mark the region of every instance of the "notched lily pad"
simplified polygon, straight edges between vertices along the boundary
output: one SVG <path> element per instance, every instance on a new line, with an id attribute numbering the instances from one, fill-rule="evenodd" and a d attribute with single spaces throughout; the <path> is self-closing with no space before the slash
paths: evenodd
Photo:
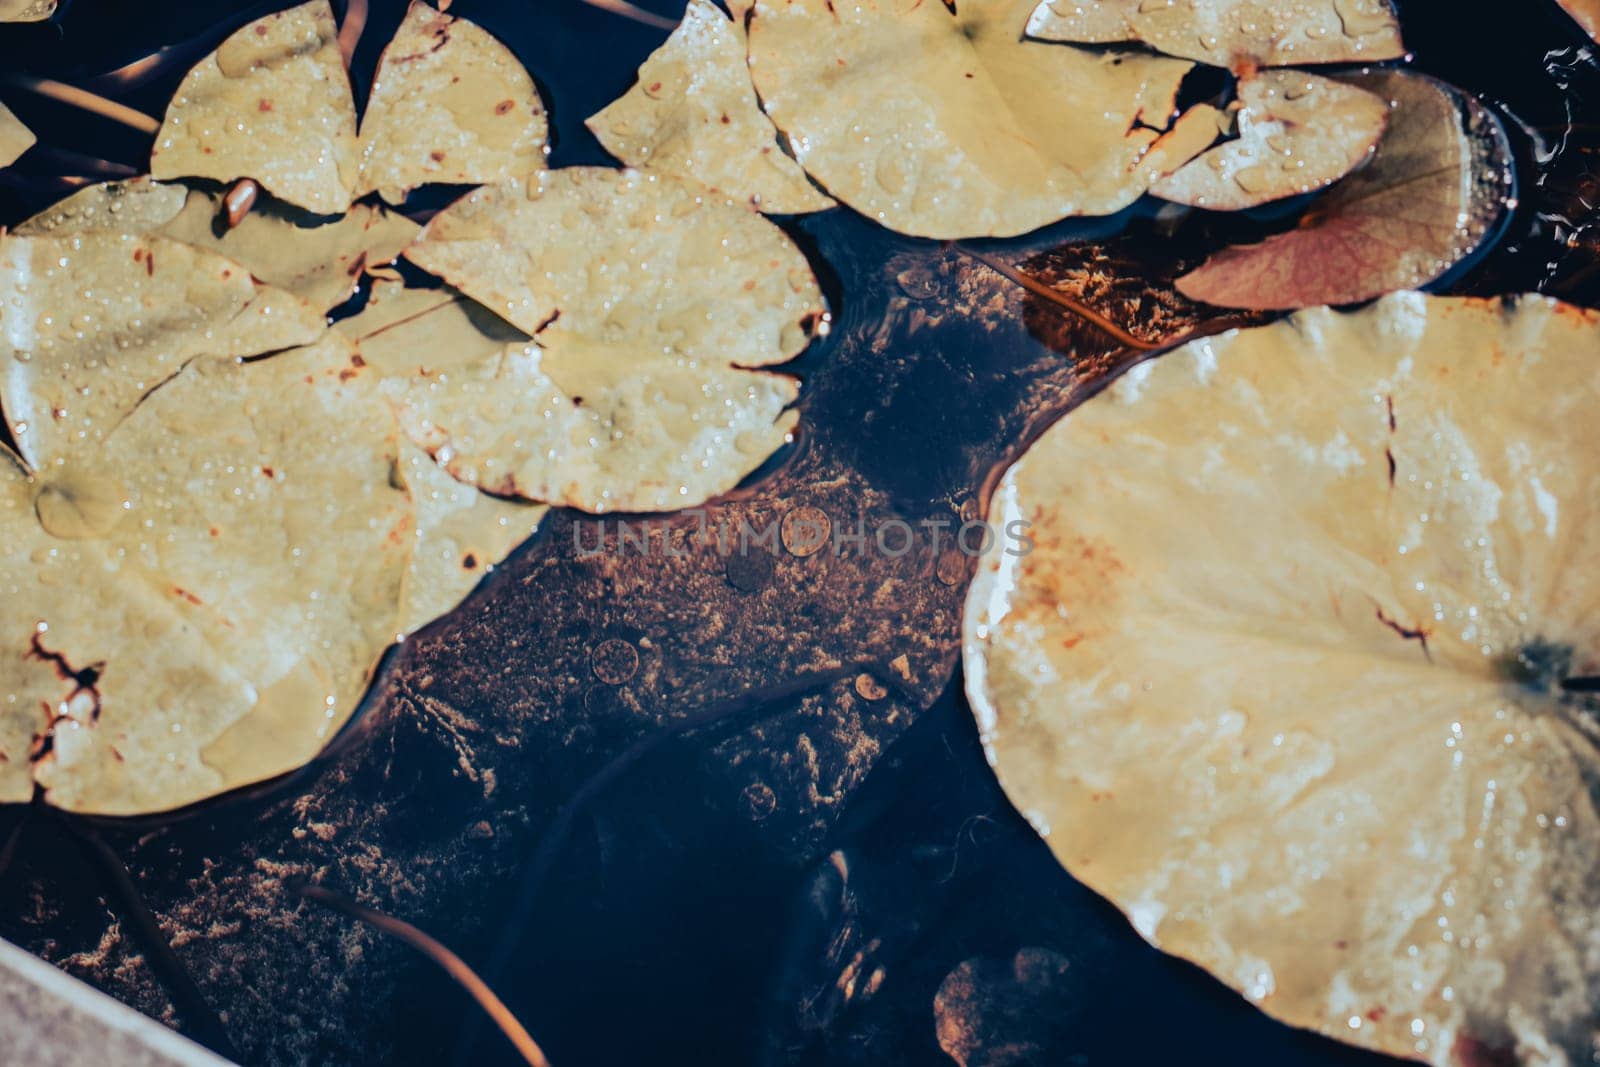
<path id="1" fill-rule="evenodd" d="M 532 79 L 509 49 L 474 23 L 435 10 L 419 0 L 413 0 L 401 26 L 383 54 L 361 125 L 361 192 L 379 191 L 390 203 L 400 203 L 412 188 L 428 183 L 483 184 L 529 176 L 543 168 L 547 125 L 545 111 Z"/>
<path id="2" fill-rule="evenodd" d="M 396 430 L 371 377 L 352 372 L 350 344 L 331 334 L 312 347 L 245 364 L 222 360 L 193 361 L 139 404 L 107 437 L 104 456 L 32 479 L 9 471 L 5 494 L 7 618 L 3 639 L 17 654 L 0 657 L 0 681 L 9 698 L 3 749 L 31 749 L 31 773 L 52 804 L 75 811 L 118 814 L 165 810 L 291 770 L 313 757 L 355 708 L 377 658 L 397 633 L 401 581 L 412 549 L 410 499 L 394 478 Z M 86 521 L 61 537 L 61 518 L 75 513 Z"/>
<path id="3" fill-rule="evenodd" d="M 281 199 L 318 214 L 340 214 L 351 206 L 358 167 L 355 105 L 337 42 L 337 29 L 328 0 L 315 0 L 252 22 L 234 33 L 185 77 L 168 108 L 151 157 L 151 174 L 157 179 L 200 177 L 226 182 L 249 177 Z"/>
<path id="4" fill-rule="evenodd" d="M 0 169 L 11 165 L 35 144 L 37 139 L 30 129 L 17 118 L 4 104 L 0 104 Z"/>
<path id="5" fill-rule="evenodd" d="M 1260 73 L 1241 84 L 1236 109 L 1237 137 L 1217 146 L 1151 186 L 1152 194 L 1170 201 L 1214 210 L 1237 211 L 1324 188 L 1350 173 L 1371 157 L 1385 130 L 1389 111 L 1387 101 L 1362 89 L 1298 71 L 1277 70 Z"/>
<path id="6" fill-rule="evenodd" d="M 1375 61 L 1399 58 L 1405 54 L 1398 19 L 1387 0 L 1046 0 L 1035 9 L 1027 24 L 1028 35 L 1045 40 L 1103 44 L 1139 42 L 1165 53 L 1233 69 L 1261 67 Z"/>
<path id="7" fill-rule="evenodd" d="M 535 341 L 512 343 L 471 365 L 417 374 L 397 397 L 406 431 L 457 477 L 499 495 L 589 509 L 676 510 L 731 488 L 787 440 L 797 416 L 787 409 L 799 391 L 793 379 L 755 370 L 796 356 L 826 322 L 821 294 L 804 256 L 773 223 L 698 186 L 668 176 L 600 168 L 574 168 L 542 174 L 533 185 L 510 183 L 475 191 L 435 218 L 405 255 L 518 327 Z"/>
<path id="8" fill-rule="evenodd" d="M 1600 1016 L 1600 888 L 1593 876 L 1600 839 L 1600 705 L 1569 682 L 1600 671 L 1600 527 L 1592 519 L 1600 478 L 1591 457 L 1600 317 L 1543 299 L 1468 301 L 1399 294 L 1355 315 L 1316 310 L 1279 324 L 1195 343 L 1138 368 L 1050 430 L 1005 477 L 993 500 L 994 522 L 1031 521 L 1035 551 L 989 561 L 969 594 L 966 622 L 967 686 L 988 752 L 1010 797 L 1075 876 L 1115 903 L 1148 941 L 1202 966 L 1280 1020 L 1387 1053 L 1447 1065 L 1475 1050 L 1486 1060 L 1587 1058 Z"/>
<path id="9" fill-rule="evenodd" d="M 756 97 L 747 60 L 747 39 L 741 23 L 732 21 L 708 0 L 692 0 L 680 25 L 640 69 L 637 82 L 629 92 L 589 119 L 587 125 L 608 152 L 626 164 L 697 180 L 728 196 L 771 214 L 796 214 L 824 210 L 835 203 L 811 184 L 801 167 L 782 150 L 776 130 Z"/>
<path id="10" fill-rule="evenodd" d="M 1179 289 L 1192 299 L 1227 307 L 1268 310 L 1360 302 L 1385 293 L 1430 285 L 1483 245 L 1504 216 L 1515 189 L 1510 145 L 1498 120 L 1472 98 L 1428 77 L 1403 72 L 1380 72 L 1350 78 L 1353 84 L 1392 102 L 1389 128 L 1370 163 L 1322 196 L 1298 228 L 1256 244 L 1227 249 L 1178 282 Z"/>
<path id="11" fill-rule="evenodd" d="M 320 311 L 287 294 L 256 283 L 242 266 L 221 256 L 170 239 L 101 232 L 67 236 L 9 237 L 0 240 L 0 304 L 7 308 L 0 345 L 0 403 L 24 460 L 36 471 L 58 466 L 74 456 L 94 455 L 113 428 L 146 396 L 196 359 L 258 355 L 312 342 L 326 329 Z"/>
<path id="12" fill-rule="evenodd" d="M 820 0 L 759 0 L 750 18 L 750 63 L 757 91 L 805 170 L 836 198 L 895 231 L 935 238 L 1017 235 L 1070 216 L 1112 214 L 1140 198 L 1154 179 L 1184 161 L 1145 158 L 1168 125 L 1188 62 L 1137 53 L 1103 53 L 1021 39 L 1032 3 L 1021 0 L 970 0 L 956 5 L 875 0 L 844 4 Z"/>

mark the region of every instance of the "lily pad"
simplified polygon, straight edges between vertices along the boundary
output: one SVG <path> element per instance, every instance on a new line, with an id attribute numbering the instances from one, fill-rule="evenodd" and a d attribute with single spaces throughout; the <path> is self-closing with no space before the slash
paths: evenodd
<path id="1" fill-rule="evenodd" d="M 12 732 L 33 713 L 32 774 L 52 805 L 106 815 L 165 810 L 291 770 L 312 758 L 353 711 L 382 650 L 396 637 L 401 581 L 412 549 L 410 499 L 394 482 L 396 431 L 371 378 L 353 367 L 349 343 L 331 334 L 313 347 L 245 364 L 219 360 L 195 361 L 149 395 L 109 435 L 100 461 L 32 479 L 8 469 L 5 495 L 7 634 L 16 654 L 0 658 L 13 708 L 3 721 Z M 13 732 L 0 745 L 12 753 L 23 740 Z M 63 529 L 63 515 L 83 518 L 75 529 Z"/>
<path id="2" fill-rule="evenodd" d="M 23 458 L 34 471 L 59 466 L 73 456 L 94 455 L 106 437 L 139 402 L 197 358 L 252 356 L 313 342 L 325 331 L 321 312 L 284 292 L 260 285 L 236 262 L 173 240 L 102 232 L 71 236 L 9 237 L 0 242 L 0 304 L 8 308 L 0 334 L 0 402 Z"/>
<path id="3" fill-rule="evenodd" d="M 535 532 L 549 508 L 493 497 L 453 478 L 422 448 L 407 440 L 401 446 L 400 471 L 415 504 L 415 544 L 402 591 L 400 633 L 412 633 L 455 610 L 486 574 Z"/>
<path id="4" fill-rule="evenodd" d="M 57 0 L 0 0 L 0 23 L 11 22 L 34 22 L 47 20 L 54 15 L 57 5 Z"/>
<path id="5" fill-rule="evenodd" d="M 543 104 L 531 77 L 507 47 L 472 22 L 439 12 L 418 0 L 413 0 L 401 26 L 383 54 L 361 126 L 361 192 L 379 190 L 386 201 L 399 204 L 414 187 L 428 183 L 481 184 L 529 176 L 544 167 L 547 125 Z"/>
<path id="6" fill-rule="evenodd" d="M 483 576 L 535 531 L 548 509 L 521 501 L 496 498 L 451 477 L 428 453 L 408 440 L 402 443 L 400 472 L 411 491 L 416 510 L 415 546 L 402 595 L 401 630 L 410 633 L 452 611 L 476 586 Z M 363 313 L 340 322 L 336 328 L 355 341 L 360 362 L 381 379 L 394 379 L 402 393 L 409 380 L 467 366 L 492 356 L 525 335 L 451 290 L 407 289 L 402 283 L 379 280 Z"/>
<path id="7" fill-rule="evenodd" d="M 1467 1049 L 1536 1051 L 1551 1062 L 1588 1057 L 1600 1002 L 1600 887 L 1593 877 L 1599 833 L 1600 705 L 1569 680 L 1600 673 L 1600 526 L 1592 520 L 1600 476 L 1590 461 L 1600 317 L 1538 297 L 1503 303 L 1397 294 L 1355 315 L 1315 309 L 1286 322 L 1195 343 L 1139 367 L 1057 425 L 1006 475 L 992 502 L 995 522 L 1032 522 L 1033 553 L 998 555 L 983 568 L 967 604 L 966 682 L 987 750 L 1009 795 L 1072 874 L 1116 904 L 1153 945 L 1196 962 L 1280 1020 L 1387 1053 L 1446 1065 Z"/>
<path id="8" fill-rule="evenodd" d="M 1044 0 L 1033 13 L 1027 25 L 1028 35 L 1045 40 L 1103 44 L 1138 42 L 1170 55 L 1233 69 L 1389 60 L 1405 56 L 1398 19 L 1387 0 L 1076 0 Z"/>
<path id="9" fill-rule="evenodd" d="M 11 165 L 35 144 L 37 139 L 30 129 L 17 118 L 4 104 L 0 104 L 0 167 L 6 167 Z"/>
<path id="10" fill-rule="evenodd" d="M 337 42 L 337 29 L 328 0 L 311 1 L 244 25 L 186 75 L 169 106 L 151 157 L 151 176 L 160 180 L 197 176 L 227 182 L 250 177 L 280 199 L 318 214 L 341 214 L 350 207 L 358 172 L 356 117 L 353 98 Z"/>
<path id="11" fill-rule="evenodd" d="M 759 0 L 750 17 L 750 60 L 756 89 L 804 169 L 835 197 L 896 232 L 939 238 L 1019 235 L 1069 216 L 1112 214 L 1139 199 L 1156 179 L 1186 160 L 1146 159 L 1170 123 L 1180 85 L 1191 63 L 1138 53 L 1100 52 L 1021 39 L 1033 3 L 1020 0 L 968 0 L 959 4 L 865 0 L 847 4 L 818 0 Z"/>
<path id="12" fill-rule="evenodd" d="M 508 183 L 475 191 L 435 218 L 405 255 L 522 329 L 534 342 L 515 342 L 467 367 L 416 375 L 400 399 L 402 423 L 454 476 L 496 494 L 588 509 L 671 510 L 696 504 L 735 485 L 788 439 L 797 417 L 787 409 L 799 391 L 793 379 L 756 370 L 796 356 L 825 322 L 822 297 L 804 256 L 777 227 L 755 213 L 669 175 L 595 168 L 571 168 L 541 175 L 535 184 Z"/>
<path id="13" fill-rule="evenodd" d="M 147 176 L 137 178 L 100 183 L 81 189 L 18 225 L 12 232 L 20 236 L 40 236 L 99 233 L 132 235 L 156 233 L 173 221 L 183 209 L 189 194 L 185 186 L 155 181 Z"/>
<path id="14" fill-rule="evenodd" d="M 1178 282 L 1179 290 L 1192 299 L 1226 307 L 1266 310 L 1361 302 L 1384 293 L 1430 285 L 1480 247 L 1504 215 L 1515 188 L 1509 144 L 1501 124 L 1477 102 L 1436 80 L 1410 73 L 1382 72 L 1351 78 L 1353 84 L 1392 101 L 1389 128 L 1369 164 L 1324 194 L 1297 228 L 1255 244 L 1227 249 Z"/>
<path id="15" fill-rule="evenodd" d="M 259 203 L 235 226 L 227 228 L 218 220 L 224 209 L 220 194 L 192 191 L 183 210 L 161 230 L 163 234 L 226 255 L 247 267 L 255 278 L 301 297 L 320 310 L 328 311 L 352 296 L 367 269 L 394 262 L 420 231 L 421 227 L 407 218 L 378 206 L 356 204 L 345 214 L 331 221 L 278 202 Z"/>
<path id="16" fill-rule="evenodd" d="M 811 184 L 801 167 L 780 148 L 777 131 L 756 97 L 747 60 L 747 39 L 741 23 L 732 21 L 708 0 L 692 0 L 680 25 L 640 69 L 637 83 L 628 93 L 588 120 L 587 125 L 608 152 L 626 164 L 698 180 L 729 197 L 771 214 L 795 214 L 825 210 L 835 203 Z"/>
<path id="17" fill-rule="evenodd" d="M 1237 211 L 1321 189 L 1346 176 L 1371 157 L 1387 125 L 1389 110 L 1386 100 L 1354 86 L 1297 71 L 1275 70 L 1258 74 L 1241 84 L 1236 112 L 1237 137 L 1215 147 L 1152 185 L 1151 193 L 1166 200 L 1214 210 Z"/>
<path id="18" fill-rule="evenodd" d="M 350 298 L 368 269 L 393 262 L 421 229 L 404 216 L 360 203 L 338 219 L 321 217 L 265 196 L 234 227 L 225 223 L 224 194 L 139 178 L 87 187 L 18 227 L 16 232 L 23 235 L 99 232 L 161 235 L 219 253 L 243 265 L 255 279 L 297 295 L 321 311 L 328 311 Z"/>

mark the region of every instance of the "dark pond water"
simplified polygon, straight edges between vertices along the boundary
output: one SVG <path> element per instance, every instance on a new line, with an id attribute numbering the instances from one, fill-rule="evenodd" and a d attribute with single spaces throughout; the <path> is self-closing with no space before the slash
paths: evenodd
<path id="1" fill-rule="evenodd" d="M 961 580 L 927 559 L 897 568 L 866 560 L 735 573 L 702 561 L 603 565 L 574 560 L 568 541 L 581 518 L 560 515 L 465 607 L 396 656 L 361 723 L 326 761 L 295 778 L 167 820 L 96 826 L 20 810 L 0 813 L 0 933 L 249 1063 L 514 1063 L 457 989 L 408 952 L 298 900 L 291 884 L 309 877 L 429 929 L 480 969 L 561 1064 L 941 1064 L 931 1003 L 941 981 L 974 959 L 994 1036 L 1033 1047 L 1025 1063 L 1283 1062 L 1341 1065 L 1380 1061 L 1272 1023 L 1200 973 L 1147 949 L 1114 911 L 1067 877 L 1006 802 L 983 761 L 955 668 Z M 801 445 L 720 509 L 763 520 L 805 504 L 840 514 L 921 518 L 970 512 L 988 477 L 1116 355 L 944 248 L 892 236 L 842 211 L 793 226 L 828 286 L 837 328 L 797 364 L 808 388 Z M 1477 94 L 1506 119 L 1521 163 L 1522 199 L 1499 244 L 1451 284 L 1477 294 L 1542 289 L 1585 304 L 1600 303 L 1595 203 L 1600 202 L 1600 66 L 1551 3 L 1409 0 L 1402 13 L 1418 67 Z M 629 87 L 635 67 L 665 35 L 572 0 L 460 0 L 452 7 L 506 39 L 540 80 L 553 114 L 556 165 L 606 162 L 581 120 Z M 51 27 L 0 27 L 0 67 L 80 82 L 258 11 L 247 4 L 74 0 Z M 3 88 L 0 95 L 52 145 L 0 181 L 0 222 L 13 222 L 54 198 L 81 155 L 140 168 L 141 137 Z M 1172 241 L 1155 241 L 1148 209 L 1105 223 L 1071 223 L 1002 248 L 1042 253 L 1075 237 L 1103 242 L 1135 288 L 1206 252 L 1224 232 L 1288 224 L 1189 219 Z M 620 686 L 595 683 L 592 651 L 605 639 L 640 651 L 639 675 Z M 403 5 L 377 0 L 357 70 L 368 71 Z M 119 97 L 156 115 L 187 61 Z M 1025 947 L 1047 976 L 1015 989 L 996 976 Z M 682 4 L 644 0 L 644 6 L 675 18 Z"/>

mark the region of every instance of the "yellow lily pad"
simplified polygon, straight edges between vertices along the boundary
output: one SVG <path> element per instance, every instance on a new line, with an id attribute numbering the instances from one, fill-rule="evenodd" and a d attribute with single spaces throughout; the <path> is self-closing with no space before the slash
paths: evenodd
<path id="1" fill-rule="evenodd" d="M 1238 136 L 1210 150 L 1153 184 L 1150 192 L 1169 201 L 1220 211 L 1237 211 L 1325 188 L 1370 160 L 1384 132 L 1389 114 L 1388 101 L 1358 87 L 1297 71 L 1274 70 L 1262 72 L 1241 84 L 1236 115 Z"/>
<path id="2" fill-rule="evenodd" d="M 1388 0 L 1107 0 L 1045 0 L 1035 10 L 1027 25 L 1028 35 L 1044 40 L 1102 44 L 1139 42 L 1167 54 L 1232 69 L 1377 61 L 1405 56 L 1398 19 Z"/>
<path id="3" fill-rule="evenodd" d="M 812 185 L 801 167 L 780 148 L 777 131 L 757 100 L 747 60 L 747 39 L 741 23 L 732 21 L 708 0 L 691 0 L 681 24 L 640 69 L 636 85 L 626 94 L 589 119 L 587 125 L 608 152 L 626 164 L 695 179 L 728 196 L 771 214 L 799 214 L 829 209 L 835 202 Z"/>
<path id="4" fill-rule="evenodd" d="M 1599 837 L 1600 703 L 1572 679 L 1600 675 L 1600 526 L 1594 520 L 1600 477 L 1591 456 L 1600 317 L 1537 296 L 1509 302 L 1432 298 L 1406 292 L 1353 315 L 1318 309 L 1278 324 L 1198 342 L 1139 367 L 1046 433 L 1002 481 L 991 506 L 995 522 L 1032 522 L 1033 553 L 992 557 L 971 590 L 966 617 L 966 681 L 987 751 L 1009 795 L 1072 874 L 1116 904 L 1151 944 L 1196 962 L 1280 1020 L 1389 1054 L 1449 1065 L 1465 1049 L 1550 1063 L 1589 1057 L 1600 1001 L 1600 884 L 1593 878 Z"/>
<path id="5" fill-rule="evenodd" d="M 337 42 L 337 29 L 328 0 L 311 1 L 244 25 L 186 75 L 169 106 L 151 155 L 151 176 L 160 180 L 199 176 L 225 182 L 250 177 L 278 198 L 317 214 L 341 214 L 350 207 L 359 167 L 354 101 Z"/>
<path id="6" fill-rule="evenodd" d="M 535 184 L 508 183 L 476 191 L 436 217 L 406 254 L 535 339 L 515 342 L 469 365 L 415 375 L 403 391 L 393 385 L 406 431 L 456 477 L 499 495 L 588 509 L 669 510 L 695 505 L 734 486 L 787 440 L 797 417 L 787 408 L 799 391 L 793 379 L 756 370 L 796 356 L 825 323 L 822 295 L 803 255 L 773 223 L 690 183 L 664 175 L 599 168 L 573 168 L 541 175 Z"/>
<path id="7" fill-rule="evenodd" d="M 398 204 L 412 188 L 429 183 L 482 184 L 527 177 L 544 168 L 547 123 L 543 106 L 533 80 L 510 50 L 473 22 L 439 12 L 418 0 L 413 0 L 402 24 L 383 55 L 361 125 L 361 192 L 380 191 L 384 199 Z"/>
<path id="8" fill-rule="evenodd" d="M 286 293 L 257 284 L 239 263 L 170 239 L 102 232 L 48 237 L 8 237 L 0 241 L 0 302 L 7 310 L 0 336 L 0 402 L 23 458 L 34 471 L 60 465 L 74 455 L 92 455 L 117 424 L 148 394 L 198 358 L 258 355 L 312 342 L 326 329 L 319 311 Z"/>
<path id="9" fill-rule="evenodd" d="M 122 815 L 173 808 L 296 768 L 314 756 L 355 709 L 379 655 L 397 634 L 401 582 L 412 550 L 412 502 L 394 477 L 397 444 L 393 420 L 345 339 L 331 334 L 312 347 L 244 364 L 220 360 L 195 360 L 146 398 L 109 434 L 100 460 L 32 480 L 8 467 L 2 514 L 6 528 L 7 641 L 18 654 L 0 657 L 0 684 L 10 696 L 0 748 L 14 753 L 32 712 L 31 773 L 51 804 L 76 811 Z M 71 537 L 59 536 L 62 515 L 77 512 L 89 521 Z"/>
<path id="10" fill-rule="evenodd" d="M 1191 63 L 1147 54 L 1095 51 L 1022 39 L 1032 0 L 965 0 L 958 4 L 901 0 L 759 0 L 749 18 L 750 63 L 757 91 L 803 168 L 834 197 L 896 232 L 944 239 L 1021 234 L 1069 216 L 1114 214 L 1144 195 L 1151 182 L 1183 161 L 1148 155 L 1170 124 L 1180 84 Z"/>
<path id="11" fill-rule="evenodd" d="M 475 588 L 481 578 L 535 531 L 548 508 L 491 496 L 450 476 L 425 450 L 407 440 L 401 444 L 400 472 L 411 491 L 416 510 L 415 547 L 402 593 L 401 630 L 409 634 L 451 611 Z M 379 377 L 404 382 L 471 364 L 494 354 L 523 334 L 453 291 L 408 289 L 398 282 L 378 281 L 363 313 L 340 322 L 336 328 L 355 341 L 361 362 Z"/>

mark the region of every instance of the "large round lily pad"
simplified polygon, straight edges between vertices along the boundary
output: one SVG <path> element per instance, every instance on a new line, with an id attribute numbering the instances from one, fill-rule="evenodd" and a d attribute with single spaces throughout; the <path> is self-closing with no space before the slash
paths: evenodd
<path id="1" fill-rule="evenodd" d="M 1592 460 L 1600 318 L 1545 299 L 1468 301 L 1399 294 L 1355 315 L 1316 310 L 1276 325 L 1195 343 L 1138 368 L 1057 425 L 1007 474 L 992 503 L 996 522 L 1031 521 L 1036 551 L 987 563 L 967 602 L 967 685 L 988 752 L 1008 793 L 1071 873 L 1114 902 L 1152 944 L 1195 961 L 1279 1019 L 1385 1052 L 1443 1064 L 1482 1057 L 1577 1063 L 1589 1057 L 1600 1001 L 1600 885 L 1594 878 L 1600 830 L 1600 703 L 1572 678 L 1600 674 L 1600 471 Z"/>

